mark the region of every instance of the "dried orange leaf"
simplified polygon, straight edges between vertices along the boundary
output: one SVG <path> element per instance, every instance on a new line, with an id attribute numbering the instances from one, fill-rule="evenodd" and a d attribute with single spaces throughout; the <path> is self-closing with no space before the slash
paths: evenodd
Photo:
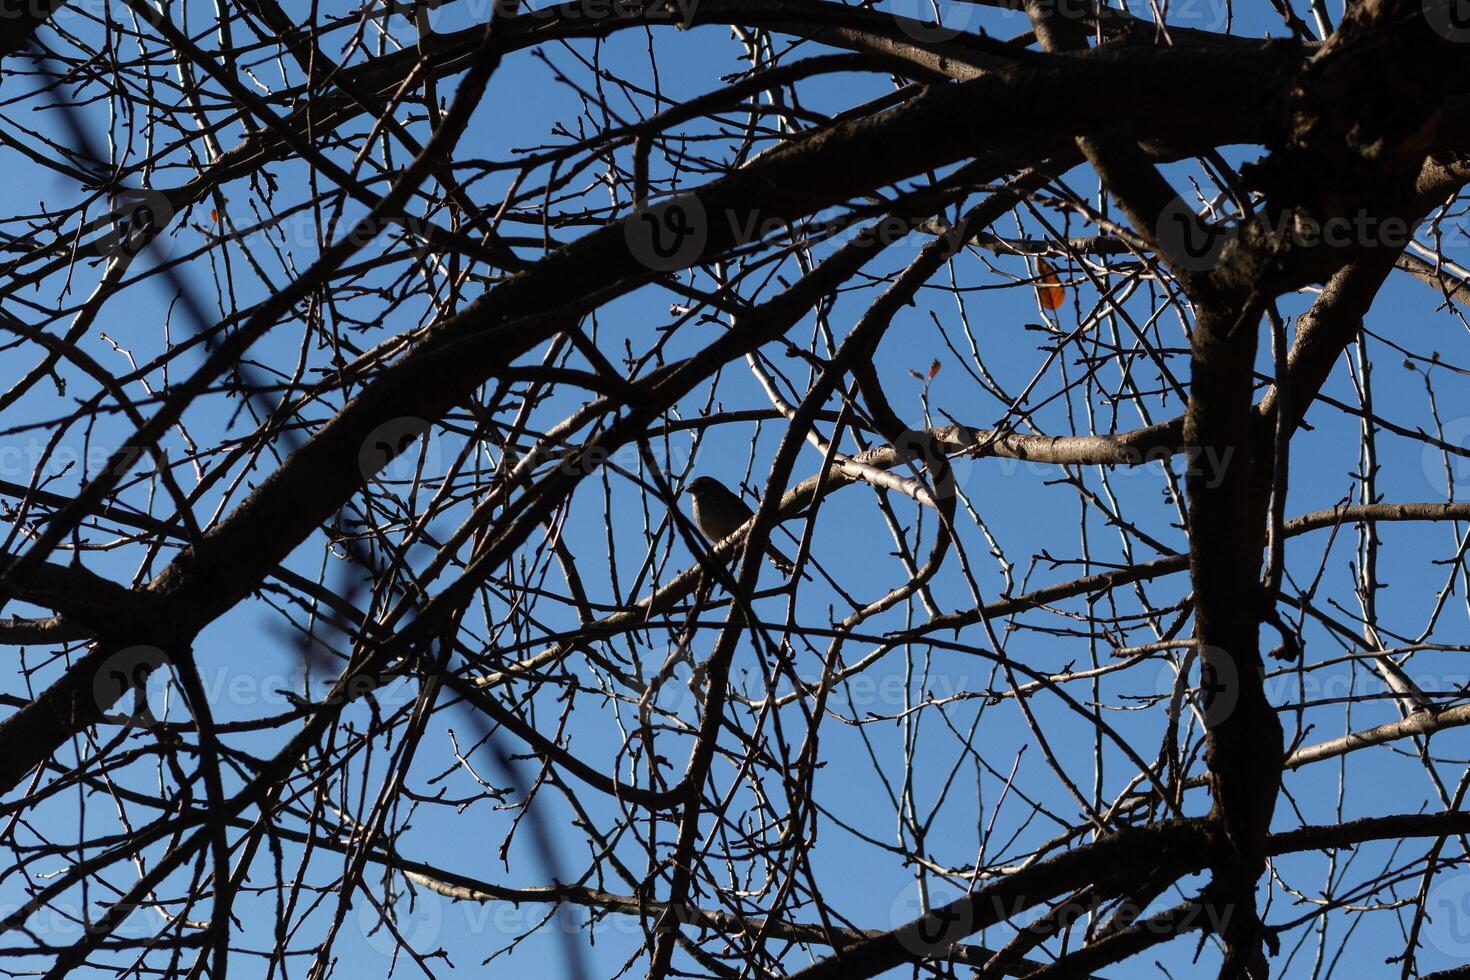
<path id="1" fill-rule="evenodd" d="M 1038 259 L 1038 267 L 1040 274 L 1040 283 L 1036 287 L 1039 301 L 1042 307 L 1049 310 L 1055 310 L 1061 307 L 1065 301 L 1065 290 L 1061 285 L 1055 269 L 1045 258 Z"/>
<path id="2" fill-rule="evenodd" d="M 928 373 L 928 377 L 932 379 L 938 374 L 941 368 L 941 364 L 939 360 L 935 359 L 930 366 Z"/>

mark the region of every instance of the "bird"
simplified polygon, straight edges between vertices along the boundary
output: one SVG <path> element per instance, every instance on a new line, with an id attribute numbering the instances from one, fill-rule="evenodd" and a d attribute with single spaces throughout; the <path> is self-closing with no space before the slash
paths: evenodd
<path id="1" fill-rule="evenodd" d="M 701 533 L 713 544 L 722 541 L 751 519 L 753 511 L 740 497 L 712 477 L 700 476 L 693 480 L 685 489 L 692 499 L 693 518 Z M 767 544 L 766 553 L 773 566 L 782 574 L 789 575 L 794 569 L 793 563 L 773 545 Z"/>

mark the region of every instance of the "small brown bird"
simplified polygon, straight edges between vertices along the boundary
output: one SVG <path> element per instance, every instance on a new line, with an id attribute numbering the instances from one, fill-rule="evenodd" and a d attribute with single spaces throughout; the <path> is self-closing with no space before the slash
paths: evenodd
<path id="1" fill-rule="evenodd" d="M 753 516 L 753 511 L 743 500 L 718 481 L 708 476 L 701 476 L 692 481 L 685 489 L 692 499 L 694 520 L 701 533 L 714 544 L 723 540 L 742 526 Z M 769 543 L 766 550 L 770 561 L 780 573 L 789 575 L 794 569 L 793 562 Z"/>

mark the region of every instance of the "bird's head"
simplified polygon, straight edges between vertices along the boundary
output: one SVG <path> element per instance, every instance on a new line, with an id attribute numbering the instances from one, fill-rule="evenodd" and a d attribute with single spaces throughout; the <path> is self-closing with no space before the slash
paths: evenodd
<path id="1" fill-rule="evenodd" d="M 699 476 L 692 481 L 685 487 L 685 492 L 695 496 L 708 492 L 723 489 L 723 485 L 713 478 L 706 476 Z"/>

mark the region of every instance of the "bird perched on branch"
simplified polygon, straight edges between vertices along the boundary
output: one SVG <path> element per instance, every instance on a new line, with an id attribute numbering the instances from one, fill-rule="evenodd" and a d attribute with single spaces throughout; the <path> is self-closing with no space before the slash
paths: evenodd
<path id="1" fill-rule="evenodd" d="M 752 509 L 738 496 L 718 481 L 708 476 L 701 476 L 692 481 L 685 489 L 692 499 L 694 520 L 701 533 L 714 544 L 723 540 L 745 524 L 753 515 Z M 773 545 L 768 544 L 766 550 L 767 556 L 775 568 L 787 576 L 795 569 L 793 563 Z"/>

